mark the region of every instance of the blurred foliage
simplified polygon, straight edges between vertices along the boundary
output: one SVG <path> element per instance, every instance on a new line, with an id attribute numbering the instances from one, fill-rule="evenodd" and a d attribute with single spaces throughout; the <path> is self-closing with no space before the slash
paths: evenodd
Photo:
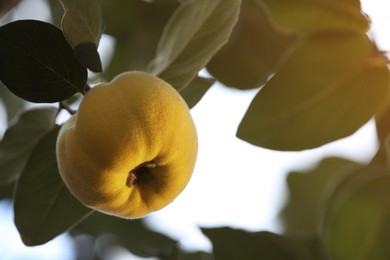
<path id="1" fill-rule="evenodd" d="M 14 183 L 9 183 L 11 184 L 0 184 L 0 200 L 11 199 L 13 198 L 14 190 Z"/>
<path id="2" fill-rule="evenodd" d="M 390 228 L 389 218 L 390 214 L 390 205 L 388 202 L 390 179 L 390 173 L 388 167 L 383 165 L 369 165 L 350 176 L 333 191 L 324 215 L 323 228 L 323 235 L 325 244 L 331 254 L 332 259 L 390 259 L 390 250 L 387 245 L 387 241 L 389 240 Z"/>
<path id="3" fill-rule="evenodd" d="M 304 0 L 262 0 L 269 9 L 274 19 L 280 26 L 289 30 L 301 32 L 308 34 L 314 34 L 323 31 L 327 31 L 331 30 L 363 32 L 367 31 L 369 27 L 369 21 L 360 8 L 360 1 L 356 0 L 339 1 L 331 0 L 327 1 L 319 0 L 312 1 Z"/>
<path id="4" fill-rule="evenodd" d="M 155 55 L 158 42 L 166 23 L 178 5 L 177 1 L 173 0 L 159 0 L 148 3 L 145 1 L 128 1 L 124 2 L 119 0 L 114 0 L 110 1 L 103 1 L 103 14 L 104 28 L 103 32 L 115 38 L 114 52 L 110 63 L 103 73 L 104 79 L 110 80 L 120 73 L 129 70 L 144 70 L 149 62 Z"/>
<path id="5" fill-rule="evenodd" d="M 124 1 L 114 0 L 81 2 L 48 0 L 52 16 L 51 24 L 35 20 L 13 21 L 12 8 L 21 1 L 0 1 L 0 100 L 6 116 L 6 132 L 0 143 L 0 199 L 14 198 L 15 222 L 26 245 L 42 244 L 64 232 L 69 232 L 74 239 L 78 259 L 105 259 L 107 252 L 116 248 L 124 248 L 138 256 L 167 260 L 256 259 L 390 259 L 390 252 L 386 244 L 389 232 L 389 197 L 390 121 L 388 101 L 389 74 L 387 57 L 367 34 L 370 19 L 362 12 L 359 0 L 336 1 L 280 0 L 185 0 Z M 311 149 L 350 135 L 375 116 L 380 147 L 377 154 L 367 166 L 339 158 L 325 158 L 315 167 L 304 172 L 291 172 L 286 179 L 290 197 L 279 214 L 284 229 L 282 234 L 267 232 L 250 232 L 228 228 L 201 229 L 213 244 L 213 252 L 185 252 L 174 239 L 151 230 L 142 220 L 125 220 L 94 212 L 77 201 L 65 187 L 58 173 L 54 148 L 59 127 L 54 124 L 59 111 L 75 112 L 66 105 L 79 100 L 89 87 L 86 83 L 88 68 L 107 82 L 123 71 L 140 70 L 156 74 L 173 85 L 192 109 L 215 82 L 239 89 L 259 88 L 238 128 L 237 137 L 257 146 L 285 151 Z M 102 61 L 97 49 L 103 34 L 114 39 L 111 59 Z M 31 108 L 27 101 L 52 102 L 59 108 Z M 206 68 L 213 78 L 203 78 L 197 73 Z"/>
<path id="6" fill-rule="evenodd" d="M 74 226 L 86 217 L 91 214 L 92 210 L 82 205 L 68 190 L 62 180 L 59 173 L 56 161 L 56 140 L 60 127 L 56 125 L 42 137 L 34 148 L 18 181 L 14 198 L 14 216 L 15 223 L 23 241 L 26 245 L 33 246 L 45 243 Z"/>
<path id="7" fill-rule="evenodd" d="M 17 121 L 10 125 L 4 135 L 0 143 L 0 167 L 3 172 L 0 176 L 0 184 L 6 184 L 11 183 L 18 179 L 22 172 L 33 150 L 40 138 L 53 128 L 58 111 L 58 109 L 54 107 L 41 107 L 24 111 L 20 115 Z"/>
<path id="8" fill-rule="evenodd" d="M 228 228 L 218 228 L 216 229 L 203 229 L 203 232 L 209 237 L 213 244 L 213 252 L 216 260 L 244 259 L 249 260 L 264 259 L 283 260 L 288 259 L 295 260 L 323 259 L 323 254 L 320 247 L 315 238 L 295 238 L 283 236 L 268 232 L 246 232 L 242 230 L 236 230 Z"/>
<path id="9" fill-rule="evenodd" d="M 95 212 L 94 214 L 74 228 L 70 233 L 74 236 L 80 234 L 87 234 L 96 238 L 103 236 L 110 235 L 105 239 L 106 247 L 119 245 L 123 246 L 135 254 L 142 256 L 161 256 L 170 255 L 176 246 L 177 242 L 164 235 L 152 231 L 143 224 L 142 220 L 131 220 L 121 219 Z"/>
<path id="10" fill-rule="evenodd" d="M 389 87 L 389 71 L 387 65 L 387 60 L 366 35 L 342 31 L 328 31 L 307 36 L 300 46 L 292 53 L 274 76 L 269 80 L 252 101 L 238 129 L 238 137 L 258 146 L 283 151 L 289 150 L 296 151 L 315 148 L 350 135 L 370 120 L 375 113 L 383 108 Z"/>
<path id="11" fill-rule="evenodd" d="M 293 48 L 298 40 L 298 36 L 291 33 L 283 32 L 274 22 L 260 1 L 248 0 L 244 0 L 242 4 L 239 18 L 227 44 L 223 46 L 207 65 L 207 70 L 222 83 L 227 86 L 243 89 L 248 89 L 262 86 L 271 76 L 282 62 L 290 48 Z"/>
<path id="12" fill-rule="evenodd" d="M 4 107 L 6 113 L 7 119 L 8 124 L 17 114 L 19 112 L 23 109 L 24 109 L 27 103 L 27 102 L 22 99 L 19 98 L 13 94 L 0 82 L 0 100 Z"/>
<path id="13" fill-rule="evenodd" d="M 289 198 L 285 206 L 280 213 L 280 218 L 284 229 L 284 233 L 291 235 L 316 235 L 319 230 L 319 223 L 323 213 L 323 209 L 327 202 L 329 194 L 329 190 L 333 185 L 337 184 L 342 177 L 360 166 L 356 163 L 342 158 L 325 158 L 315 168 L 302 172 L 290 172 L 287 177 L 287 182 L 289 194 Z"/>
<path id="14" fill-rule="evenodd" d="M 389 141 L 388 140 L 388 135 L 390 132 L 390 103 L 388 102 L 384 109 L 379 113 L 377 115 L 375 119 L 376 124 L 376 128 L 377 134 L 379 141 L 382 145 Z"/>

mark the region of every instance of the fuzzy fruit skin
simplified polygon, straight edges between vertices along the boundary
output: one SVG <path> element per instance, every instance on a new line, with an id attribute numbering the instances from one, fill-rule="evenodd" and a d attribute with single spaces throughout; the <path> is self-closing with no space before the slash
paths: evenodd
<path id="1" fill-rule="evenodd" d="M 57 141 L 57 159 L 61 177 L 72 194 L 88 207 L 104 213 L 130 219 L 143 217 L 149 213 L 163 208 L 175 199 L 182 191 L 190 180 L 196 160 L 198 147 L 196 129 L 186 103 L 177 92 L 167 83 L 157 77 L 141 72 L 127 72 L 119 75 L 109 83 L 99 85 L 91 89 L 85 96 L 79 107 L 78 112 L 69 119 L 61 128 Z M 132 185 L 128 185 L 130 172 L 146 162 L 152 162 L 155 167 L 147 168 Z"/>

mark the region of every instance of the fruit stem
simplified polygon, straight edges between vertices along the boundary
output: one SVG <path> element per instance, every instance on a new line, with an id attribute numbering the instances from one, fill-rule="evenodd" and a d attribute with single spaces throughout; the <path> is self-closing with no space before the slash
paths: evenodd
<path id="1" fill-rule="evenodd" d="M 64 109 L 69 112 L 69 114 L 73 115 L 74 114 L 77 112 L 71 108 L 68 104 L 63 101 L 62 101 L 60 102 L 59 103 L 59 107 L 60 109 Z"/>
<path id="2" fill-rule="evenodd" d="M 137 178 L 135 174 L 136 173 L 130 172 L 128 175 L 126 182 L 126 186 L 130 188 L 134 185 L 137 179 Z"/>
<path id="3" fill-rule="evenodd" d="M 128 176 L 126 180 L 126 186 L 130 188 L 136 184 L 144 184 L 150 181 L 151 180 L 151 176 L 149 171 L 151 168 L 155 168 L 157 166 L 156 163 L 152 162 L 153 161 L 149 161 L 141 164 L 136 167 L 128 173 Z"/>

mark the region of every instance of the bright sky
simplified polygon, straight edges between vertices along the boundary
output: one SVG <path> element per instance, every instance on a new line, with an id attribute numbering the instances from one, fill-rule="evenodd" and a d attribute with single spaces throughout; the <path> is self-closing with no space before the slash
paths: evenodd
<path id="1" fill-rule="evenodd" d="M 245 111 L 256 91 L 238 91 L 215 84 L 192 112 L 198 131 L 200 147 L 198 160 L 192 180 L 184 192 L 169 206 L 146 218 L 147 223 L 154 229 L 165 233 L 180 241 L 185 248 L 211 250 L 211 246 L 196 226 L 209 227 L 226 225 L 255 231 L 264 230 L 279 231 L 275 218 L 286 197 L 285 186 L 285 176 L 288 171 L 309 167 L 326 155 L 338 155 L 365 162 L 376 152 L 375 127 L 372 121 L 352 136 L 338 142 L 313 150 L 295 153 L 275 152 L 252 146 L 236 138 L 235 131 Z M 35 254 L 38 259 L 53 259 L 62 254 L 67 260 L 71 256 L 66 254 L 71 246 L 65 235 L 41 247 L 33 248 L 24 248 L 14 227 L 10 204 L 0 202 L 0 250 L 3 259 L 15 259 L 16 253 L 22 257 L 30 253 L 30 260 Z M 362 0 L 363 8 L 370 16 L 373 23 L 371 33 L 382 50 L 386 51 L 390 50 L 390 38 L 388 32 L 390 21 L 390 2 L 382 0 Z M 104 49 L 106 45 L 103 41 L 100 48 Z M 49 254 L 54 253 L 45 258 L 41 254 Z"/>

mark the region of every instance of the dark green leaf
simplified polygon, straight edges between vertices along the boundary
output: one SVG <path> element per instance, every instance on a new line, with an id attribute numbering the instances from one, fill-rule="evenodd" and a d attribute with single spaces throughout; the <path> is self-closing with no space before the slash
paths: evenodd
<path id="1" fill-rule="evenodd" d="M 247 89 L 259 87 L 265 83 L 281 62 L 285 57 L 296 39 L 293 35 L 281 31 L 274 23 L 271 19 L 261 3 L 257 0 L 244 0 L 242 4 L 239 18 L 230 38 L 228 43 L 220 49 L 207 65 L 207 69 L 210 73 L 213 76 L 224 85 L 241 89 Z"/>
<path id="2" fill-rule="evenodd" d="M 202 252 L 180 252 L 177 258 L 179 260 L 214 260 L 214 258 L 210 253 Z M 169 260 L 169 258 L 166 258 L 166 260 Z"/>
<path id="3" fill-rule="evenodd" d="M 205 94 L 215 81 L 215 80 L 207 78 L 200 77 L 196 77 L 186 88 L 180 91 L 181 96 L 183 97 L 189 107 L 190 108 L 194 107 L 201 99 L 203 96 Z"/>
<path id="4" fill-rule="evenodd" d="M 63 100 L 70 97 L 75 93 L 83 90 L 87 77 L 87 71 L 78 61 L 73 50 L 67 42 L 61 30 L 50 24 L 39 21 L 31 20 L 19 20 L 0 27 L 0 79 L 12 93 L 26 100 L 34 102 L 54 102 Z"/>
<path id="5" fill-rule="evenodd" d="M 74 47 L 75 52 L 77 56 L 81 63 L 92 71 L 95 72 L 101 72 L 102 70 L 102 66 L 99 54 L 97 50 L 97 45 L 93 44 L 95 43 L 87 42 L 89 43 L 81 43 Z"/>
<path id="6" fill-rule="evenodd" d="M 11 200 L 13 196 L 14 192 L 15 183 L 10 183 L 12 184 L 4 184 L 6 185 L 0 184 L 0 200 L 8 199 Z"/>
<path id="7" fill-rule="evenodd" d="M 160 77 L 179 90 L 183 88 L 196 77 L 198 73 L 208 62 L 211 58 L 227 41 L 238 17 L 241 0 L 197 0 L 195 1 L 185 1 L 176 11 L 167 24 L 159 43 L 156 56 L 151 62 L 148 70 L 152 73 Z"/>
<path id="8" fill-rule="evenodd" d="M 70 229 L 92 213 L 93 211 L 85 207 L 74 197 L 70 194 L 62 180 L 58 171 L 56 159 L 56 140 L 60 126 L 57 126 L 40 140 L 33 151 L 21 176 L 17 185 L 14 204 L 15 223 L 18 230 L 24 243 L 29 246 L 37 245 L 45 243 L 64 232 Z"/>
<path id="9" fill-rule="evenodd" d="M 369 27 L 369 22 L 367 18 L 360 9 L 360 3 L 355 0 L 348 1 L 310 0 L 263 0 L 263 1 L 270 11 L 276 22 L 285 29 L 308 33 L 317 33 L 323 31 L 334 30 L 363 32 L 367 31 Z"/>
<path id="10" fill-rule="evenodd" d="M 99 54 L 97 50 L 102 32 L 102 0 L 96 0 L 83 1 L 73 0 L 60 0 L 65 11 L 62 21 L 62 28 L 66 38 L 75 51 L 81 63 L 94 72 L 102 72 L 102 66 Z"/>
<path id="11" fill-rule="evenodd" d="M 44 136 L 49 130 L 53 128 L 58 110 L 57 108 L 51 107 L 41 107 L 39 108 L 35 108 L 28 110 L 21 114 L 17 122 L 8 128 L 0 144 L 0 183 L 9 183 L 15 181 L 21 174 L 35 146 L 43 135 Z"/>
<path id="12" fill-rule="evenodd" d="M 384 260 L 390 258 L 390 250 L 388 246 L 388 242 L 390 238 L 390 205 L 388 201 L 390 194 L 390 175 L 387 167 L 380 167 L 372 166 L 366 168 L 335 191 L 330 202 L 324 222 L 323 233 L 324 231 L 324 238 L 332 259 L 367 259 Z"/>
<path id="13" fill-rule="evenodd" d="M 165 255 L 169 255 L 175 246 L 176 242 L 164 235 L 150 230 L 143 224 L 142 220 L 128 220 L 107 215 L 96 212 L 94 214 L 74 228 L 72 232 L 74 234 L 84 233 L 96 237 L 103 235 L 112 235 L 117 238 L 115 242 L 125 247 L 133 253 L 142 256 L 155 256 L 159 253 Z"/>
<path id="14" fill-rule="evenodd" d="M 291 260 L 295 259 L 299 260 L 312 259 L 321 259 L 312 255 L 312 251 L 307 246 L 307 241 L 295 239 L 268 232 L 249 233 L 244 231 L 227 228 L 218 228 L 214 229 L 202 229 L 203 233 L 210 239 L 213 245 L 213 251 L 215 260 L 242 260 L 240 259 L 251 260 L 267 259 L 278 260 Z"/>
<path id="15" fill-rule="evenodd" d="M 284 232 L 291 235 L 312 234 L 317 234 L 319 222 L 322 216 L 322 210 L 327 200 L 329 186 L 335 182 L 337 183 L 341 176 L 343 176 L 359 166 L 357 164 L 347 160 L 339 158 L 326 158 L 319 163 L 315 168 L 305 172 L 291 172 L 287 177 L 287 182 L 289 193 L 289 198 L 280 215 L 284 228 Z"/>
<path id="16" fill-rule="evenodd" d="M 281 68 L 274 76 L 260 91 L 252 102 L 238 130 L 238 137 L 255 145 L 276 150 L 300 150 L 314 148 L 330 142 L 350 135 L 363 125 L 381 109 L 385 101 L 389 86 L 389 71 L 387 67 L 387 60 L 383 54 L 379 52 L 364 34 L 359 34 L 328 32 L 309 37 L 287 60 Z"/>

